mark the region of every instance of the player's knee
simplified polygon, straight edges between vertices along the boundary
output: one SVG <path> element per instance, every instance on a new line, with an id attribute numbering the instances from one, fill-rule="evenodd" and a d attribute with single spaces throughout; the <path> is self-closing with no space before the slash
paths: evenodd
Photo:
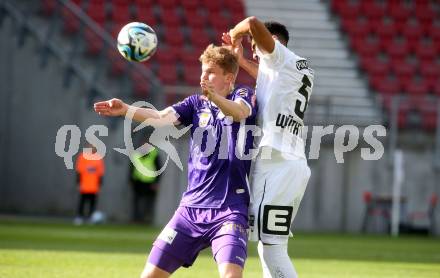
<path id="1" fill-rule="evenodd" d="M 140 277 L 141 278 L 166 278 L 170 276 L 169 273 L 166 272 L 150 264 L 147 264 L 144 269 Z"/>
<path id="2" fill-rule="evenodd" d="M 224 263 L 226 264 L 221 264 L 219 265 L 219 269 L 220 277 L 223 278 L 240 278 L 242 277 L 243 269 L 242 267 L 236 264 L 232 263 Z"/>

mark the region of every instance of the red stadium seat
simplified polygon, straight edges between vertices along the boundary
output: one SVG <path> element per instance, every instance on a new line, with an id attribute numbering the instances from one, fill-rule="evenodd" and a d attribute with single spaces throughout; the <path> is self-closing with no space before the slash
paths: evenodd
<path id="1" fill-rule="evenodd" d="M 409 45 L 407 44 L 406 40 L 401 38 L 399 39 L 395 38 L 385 45 L 386 49 L 385 49 L 388 55 L 393 59 L 403 59 L 410 51 Z"/>
<path id="2" fill-rule="evenodd" d="M 79 20 L 68 8 L 64 7 L 63 6 L 61 13 L 62 13 L 63 23 L 63 31 L 67 34 L 69 35 L 75 33 L 79 30 L 80 25 L 80 21 Z"/>
<path id="3" fill-rule="evenodd" d="M 196 10 L 186 10 L 184 14 L 185 15 L 185 19 L 190 29 L 201 29 L 205 27 L 207 23 L 207 19 L 205 15 L 199 10 L 198 9 Z"/>
<path id="4" fill-rule="evenodd" d="M 198 60 L 201 54 L 201 52 L 194 50 L 185 50 L 180 52 L 180 59 L 184 65 L 184 66 L 191 65 L 199 65 L 199 60 Z"/>
<path id="5" fill-rule="evenodd" d="M 335 11 L 339 13 L 343 18 L 349 18 L 353 19 L 358 17 L 361 13 L 361 7 L 360 2 L 356 2 L 345 0 L 334 0 L 333 2 L 332 0 L 332 5 Z"/>
<path id="6" fill-rule="evenodd" d="M 401 87 L 399 81 L 395 77 L 388 75 L 386 76 L 377 76 L 371 79 L 370 83 L 373 89 L 374 89 L 380 93 L 387 95 L 393 95 L 397 94 L 401 92 Z"/>
<path id="7" fill-rule="evenodd" d="M 434 11 L 429 3 L 422 5 L 417 4 L 416 6 L 415 13 L 419 21 L 423 23 L 424 24 L 430 25 L 432 23 L 436 16 L 435 11 Z"/>
<path id="8" fill-rule="evenodd" d="M 89 4 L 86 12 L 88 16 L 92 19 L 99 25 L 103 26 L 105 22 L 106 15 L 105 12 L 105 8 L 104 4 L 101 4 L 97 3 L 95 4 Z"/>
<path id="9" fill-rule="evenodd" d="M 369 36 L 367 37 L 353 37 L 351 41 L 352 48 L 358 52 L 356 53 L 359 53 L 361 57 L 375 57 L 381 51 L 381 47 L 380 42 L 377 38 L 378 37 Z"/>
<path id="10" fill-rule="evenodd" d="M 421 97 L 417 98 L 412 98 L 411 101 L 414 106 L 420 114 L 422 118 L 422 126 L 425 130 L 430 131 L 431 131 L 435 130 L 437 121 L 437 112 L 438 104 L 436 101 L 432 101 L 429 99 L 425 97 Z"/>
<path id="11" fill-rule="evenodd" d="M 417 71 L 417 69 L 416 65 L 408 63 L 405 59 L 398 60 L 397 58 L 397 60 L 393 60 L 391 63 L 391 67 L 393 71 L 398 78 L 404 82 L 406 81 L 404 80 L 408 80 L 414 76 Z"/>
<path id="12" fill-rule="evenodd" d="M 439 97 L 440 97 L 440 83 L 437 79 L 437 82 L 434 86 L 433 91 L 434 89 L 434 94 Z"/>
<path id="13" fill-rule="evenodd" d="M 191 42 L 195 48 L 201 48 L 206 47 L 209 43 L 210 45 L 211 40 L 208 33 L 204 30 L 200 29 L 192 29 L 191 31 L 190 38 Z"/>
<path id="14" fill-rule="evenodd" d="M 180 17 L 175 9 L 162 9 L 160 16 L 160 19 L 163 24 L 167 27 L 180 27 L 182 22 L 181 18 Z"/>
<path id="15" fill-rule="evenodd" d="M 416 55 L 417 55 L 419 59 L 426 60 L 434 60 L 438 57 L 438 53 L 435 45 L 430 41 L 420 41 L 416 47 Z"/>
<path id="16" fill-rule="evenodd" d="M 107 54 L 108 57 L 111 64 L 110 72 L 111 76 L 119 77 L 123 74 L 127 66 L 127 62 L 126 61 L 120 54 L 116 49 L 110 49 Z"/>
<path id="17" fill-rule="evenodd" d="M 183 70 L 184 76 L 184 81 L 188 84 L 186 85 L 195 86 L 199 86 L 200 82 L 201 71 L 201 67 L 199 65 L 195 66 L 191 66 L 187 65 L 186 67 L 185 65 Z"/>
<path id="18" fill-rule="evenodd" d="M 440 23 L 438 24 L 431 24 L 427 29 L 428 34 L 430 38 L 437 42 L 440 42 Z"/>
<path id="19" fill-rule="evenodd" d="M 128 5 L 133 1 L 129 0 L 111 0 L 113 6 L 114 5 Z"/>
<path id="20" fill-rule="evenodd" d="M 343 19 L 342 24 L 343 29 L 351 36 L 354 37 L 365 37 L 372 31 L 372 27 L 369 23 L 365 18 L 358 18 L 356 19 Z"/>
<path id="21" fill-rule="evenodd" d="M 158 4 L 162 7 L 163 11 L 165 9 L 174 9 L 176 7 L 177 3 L 177 1 L 175 0 L 157 0 Z"/>
<path id="22" fill-rule="evenodd" d="M 153 10 L 151 6 L 143 5 L 139 7 L 137 7 L 134 19 L 135 20 L 139 22 L 142 22 L 154 28 L 157 24 L 157 20 L 154 14 Z"/>
<path id="23" fill-rule="evenodd" d="M 132 70 L 130 74 L 133 86 L 133 90 L 136 97 L 141 98 L 147 98 L 150 90 L 150 84 L 146 78 L 138 71 L 136 70 Z"/>
<path id="24" fill-rule="evenodd" d="M 361 67 L 370 74 L 374 76 L 385 76 L 389 71 L 389 65 L 388 61 L 379 59 L 380 58 L 368 56 L 364 56 L 362 57 L 361 58 Z"/>
<path id="25" fill-rule="evenodd" d="M 94 55 L 96 55 L 100 53 L 104 45 L 104 43 L 102 39 L 91 29 L 90 28 L 86 28 L 84 32 L 84 36 L 87 43 L 86 44 L 86 50 L 87 54 Z"/>
<path id="26" fill-rule="evenodd" d="M 230 19 L 224 16 L 220 15 L 216 16 L 207 18 L 209 22 L 218 35 L 226 31 L 227 31 L 233 27 L 231 21 L 230 23 Z"/>
<path id="27" fill-rule="evenodd" d="M 128 4 L 124 3 L 125 4 L 118 3 L 114 3 L 112 6 L 111 20 L 115 23 L 120 23 L 124 25 L 131 21 L 132 17 L 129 8 Z M 116 1 L 120 1 L 122 0 L 118 0 Z"/>
<path id="28" fill-rule="evenodd" d="M 180 3 L 185 10 L 193 10 L 199 8 L 201 6 L 203 1 L 197 0 L 181 0 Z"/>
<path id="29" fill-rule="evenodd" d="M 173 65 L 175 66 L 179 59 L 179 55 L 181 51 L 179 46 L 175 48 L 173 47 L 159 47 L 154 55 L 155 60 L 161 65 L 164 64 Z"/>
<path id="30" fill-rule="evenodd" d="M 233 15 L 238 15 L 243 17 L 243 19 L 245 14 L 244 9 L 244 7 L 242 1 L 232 0 L 228 0 L 224 1 L 225 6 L 227 7 L 232 14 Z"/>
<path id="31" fill-rule="evenodd" d="M 208 10 L 211 16 L 218 15 L 219 15 L 220 12 L 222 8 L 222 4 L 221 1 L 202 1 L 202 2 L 207 10 Z"/>
<path id="32" fill-rule="evenodd" d="M 57 1 L 55 0 L 42 0 L 42 10 L 43 15 L 47 16 L 52 15 L 55 10 L 57 3 Z"/>
<path id="33" fill-rule="evenodd" d="M 361 10 L 362 14 L 373 20 L 378 20 L 385 16 L 387 7 L 385 3 L 384 2 L 370 1 L 362 1 L 361 6 Z"/>
<path id="34" fill-rule="evenodd" d="M 421 63 L 420 64 L 419 69 L 420 67 L 420 72 L 425 78 L 430 79 L 436 79 L 440 80 L 440 64 L 436 63 L 435 61 L 423 60 L 419 62 Z"/>
<path id="35" fill-rule="evenodd" d="M 153 4 L 157 1 L 151 0 L 130 0 L 133 2 L 135 9 L 151 9 L 153 8 Z"/>
<path id="36" fill-rule="evenodd" d="M 252 88 L 256 87 L 255 86 L 255 79 L 243 71 L 239 71 L 239 73 L 237 77 L 236 84 L 241 85 L 246 85 Z"/>
<path id="37" fill-rule="evenodd" d="M 436 130 L 437 126 L 437 120 L 438 118 L 437 113 L 439 112 L 435 111 L 423 111 L 425 112 L 421 112 L 423 120 L 422 123 L 423 128 L 428 131 L 432 131 Z"/>
<path id="38" fill-rule="evenodd" d="M 177 82 L 178 78 L 177 76 L 176 65 L 169 65 L 161 64 L 160 66 L 159 64 L 158 77 L 161 81 L 164 84 L 171 85 L 175 85 Z"/>
<path id="39" fill-rule="evenodd" d="M 166 35 L 165 36 L 165 40 L 168 45 L 172 47 L 182 47 L 184 44 L 185 39 L 182 31 L 181 28 L 177 27 L 172 27 L 164 29 Z"/>
<path id="40" fill-rule="evenodd" d="M 403 27 L 402 32 L 403 36 L 404 36 L 410 41 L 416 41 L 423 37 L 426 34 L 425 29 L 423 26 L 416 21 L 410 21 Z"/>
<path id="41" fill-rule="evenodd" d="M 387 39 L 393 37 L 397 32 L 398 28 L 394 23 L 394 22 L 388 20 L 386 21 L 382 20 L 378 20 L 376 21 L 371 23 L 372 28 L 373 30 L 377 35 L 379 37 L 382 39 Z"/>
<path id="42" fill-rule="evenodd" d="M 404 91 L 409 94 L 412 95 L 419 96 L 428 94 L 429 90 L 429 87 L 427 83 L 424 79 L 420 78 L 413 78 L 404 84 Z"/>
<path id="43" fill-rule="evenodd" d="M 107 0 L 89 0 L 89 5 L 104 5 L 106 1 Z"/>
<path id="44" fill-rule="evenodd" d="M 412 12 L 411 8 L 408 7 L 401 2 L 397 1 L 390 1 L 389 4 L 388 9 L 388 13 L 394 20 L 403 22 L 407 20 L 410 16 Z"/>

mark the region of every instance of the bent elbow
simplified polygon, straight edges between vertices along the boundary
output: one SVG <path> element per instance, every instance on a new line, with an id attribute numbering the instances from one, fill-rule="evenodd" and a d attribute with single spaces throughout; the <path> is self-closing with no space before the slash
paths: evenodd
<path id="1" fill-rule="evenodd" d="M 250 27 L 255 26 L 255 25 L 258 21 L 257 17 L 255 16 L 251 16 L 247 18 L 247 21 Z"/>

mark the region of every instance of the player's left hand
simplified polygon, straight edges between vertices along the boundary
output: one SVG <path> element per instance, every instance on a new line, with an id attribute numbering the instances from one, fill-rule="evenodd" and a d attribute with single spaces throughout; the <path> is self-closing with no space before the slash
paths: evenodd
<path id="1" fill-rule="evenodd" d="M 243 58 L 243 53 L 242 38 L 238 39 L 235 46 L 232 44 L 231 37 L 229 33 L 222 33 L 222 45 L 225 46 L 230 47 L 230 48 L 233 52 L 237 56 L 239 60 Z"/>

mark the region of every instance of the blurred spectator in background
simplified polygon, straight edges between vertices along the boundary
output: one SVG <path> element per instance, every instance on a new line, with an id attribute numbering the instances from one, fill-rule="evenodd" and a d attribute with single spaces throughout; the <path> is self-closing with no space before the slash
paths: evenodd
<path id="1" fill-rule="evenodd" d="M 78 157 L 76 162 L 77 182 L 80 195 L 78 207 L 78 214 L 74 221 L 74 224 L 79 225 L 83 224 L 85 220 L 89 220 L 95 211 L 98 195 L 102 184 L 102 180 L 104 173 L 104 163 L 103 159 L 96 151 L 96 147 L 88 143 L 86 147 L 92 149 L 92 154 L 83 151 Z M 85 215 L 85 206 L 88 205 L 88 211 Z"/>
<path id="2" fill-rule="evenodd" d="M 133 221 L 140 222 L 152 223 L 153 218 L 154 216 L 155 200 L 158 188 L 159 176 L 151 175 L 142 171 L 142 166 L 150 171 L 157 171 L 160 167 L 160 162 L 158 152 L 156 148 L 150 145 L 147 145 L 147 154 L 142 156 L 138 151 L 133 151 L 130 167 L 130 180 L 133 191 L 133 209 L 132 213 Z M 139 167 L 134 166 L 134 161 Z"/>

